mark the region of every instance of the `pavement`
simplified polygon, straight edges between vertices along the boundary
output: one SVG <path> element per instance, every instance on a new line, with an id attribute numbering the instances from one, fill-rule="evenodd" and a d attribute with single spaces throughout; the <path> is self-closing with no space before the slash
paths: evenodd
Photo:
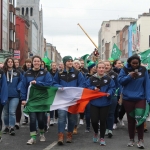
<path id="1" fill-rule="evenodd" d="M 117 129 L 113 131 L 113 136 L 110 140 L 107 136 L 105 139 L 107 145 L 105 146 L 100 146 L 99 143 L 93 143 L 92 140 L 93 133 L 93 129 L 91 127 L 91 131 L 88 133 L 84 133 L 85 128 L 85 124 L 83 125 L 79 125 L 78 128 L 78 133 L 77 135 L 73 135 L 73 143 L 66 143 L 62 146 L 58 146 L 57 143 L 57 124 L 54 124 L 56 125 L 50 127 L 49 132 L 45 134 L 46 140 L 45 142 L 40 142 L 39 139 L 38 135 L 37 137 L 37 143 L 33 145 L 26 145 L 26 142 L 30 139 L 29 132 L 29 126 L 27 125 L 21 125 L 20 129 L 19 130 L 15 130 L 16 134 L 15 136 L 6 135 L 2 134 L 3 139 L 1 143 L 0 144 L 0 150 L 100 150 L 130 150 L 136 150 L 138 149 L 136 145 L 134 147 L 130 147 L 130 148 L 126 146 L 129 140 L 127 127 L 127 123 L 125 120 L 125 127 L 122 127 L 118 125 Z M 150 139 L 149 141 L 150 133 L 150 122 L 147 122 L 147 125 L 149 132 L 145 133 L 144 135 L 145 149 L 149 150 L 150 148 Z M 137 142 L 137 132 L 136 135 L 136 139 L 135 139 Z"/>

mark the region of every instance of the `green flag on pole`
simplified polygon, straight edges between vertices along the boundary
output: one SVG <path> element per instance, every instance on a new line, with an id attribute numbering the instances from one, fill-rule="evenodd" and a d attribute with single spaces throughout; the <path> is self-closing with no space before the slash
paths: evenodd
<path id="1" fill-rule="evenodd" d="M 89 54 L 86 54 L 84 55 L 80 58 L 84 60 L 84 66 L 86 69 L 87 65 L 87 59 L 89 56 Z"/>
<path id="2" fill-rule="evenodd" d="M 150 69 L 150 49 L 149 49 L 145 51 L 140 53 L 139 56 L 141 60 L 141 61 L 143 64 L 147 64 L 147 67 L 146 67 L 149 71 Z"/>
<path id="3" fill-rule="evenodd" d="M 122 53 L 120 49 L 118 48 L 116 44 L 114 44 L 113 47 L 111 55 L 111 58 L 115 59 L 113 60 L 120 59 L 120 57 Z"/>
<path id="4" fill-rule="evenodd" d="M 48 58 L 48 57 L 45 57 L 41 59 L 45 62 L 46 68 L 47 66 L 48 72 L 50 70 L 50 66 L 52 62 L 53 61 Z"/>

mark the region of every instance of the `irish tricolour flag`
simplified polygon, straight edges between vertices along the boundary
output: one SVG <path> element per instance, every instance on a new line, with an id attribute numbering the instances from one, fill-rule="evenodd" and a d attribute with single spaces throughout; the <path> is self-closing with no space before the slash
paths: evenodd
<path id="1" fill-rule="evenodd" d="M 106 96 L 106 93 L 104 93 L 88 89 L 84 88 L 74 87 L 66 87 L 62 88 L 52 87 L 45 87 L 34 85 L 30 85 L 28 91 L 28 98 L 26 106 L 24 110 L 24 113 L 27 114 L 31 112 L 45 112 L 54 110 L 58 109 L 62 109 L 67 111 L 71 113 L 77 113 L 84 112 L 86 106 L 89 102 L 89 101 L 99 97 Z"/>

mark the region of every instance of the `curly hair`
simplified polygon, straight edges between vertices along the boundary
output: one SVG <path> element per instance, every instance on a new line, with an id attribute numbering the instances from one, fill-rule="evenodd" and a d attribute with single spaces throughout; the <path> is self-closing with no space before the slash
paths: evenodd
<path id="1" fill-rule="evenodd" d="M 129 66 L 131 65 L 131 61 L 135 59 L 139 61 L 139 67 L 141 65 L 141 61 L 140 57 L 136 54 L 132 56 L 127 59 L 127 62 Z"/>

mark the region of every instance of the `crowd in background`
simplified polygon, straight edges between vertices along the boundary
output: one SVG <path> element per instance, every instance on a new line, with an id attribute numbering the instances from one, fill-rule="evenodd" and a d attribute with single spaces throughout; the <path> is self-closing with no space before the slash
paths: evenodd
<path id="1" fill-rule="evenodd" d="M 106 61 L 99 61 L 97 64 L 89 59 L 87 62 L 87 67 L 86 69 L 84 60 L 75 60 L 70 56 L 65 56 L 62 63 L 57 64 L 54 62 L 51 63 L 51 69 L 49 70 L 44 62 L 39 56 L 35 56 L 31 59 L 27 59 L 22 67 L 19 66 L 19 60 L 11 58 L 7 58 L 4 64 L 0 63 L 0 136 L 0 142 L 2 139 L 2 133 L 5 134 L 15 135 L 15 129 L 20 129 L 21 124 L 22 108 L 21 110 L 22 104 L 25 108 L 28 92 L 28 88 L 30 84 L 35 84 L 41 86 L 71 87 L 80 87 L 107 93 L 107 96 L 95 99 L 89 102 L 86 107 L 84 113 L 76 114 L 72 114 L 64 110 L 59 109 L 54 111 L 46 112 L 31 112 L 28 117 L 24 116 L 23 125 L 30 124 L 30 138 L 27 142 L 28 146 L 36 143 L 37 134 L 39 133 L 41 142 L 46 140 L 44 133 L 49 131 L 49 126 L 53 126 L 56 122 L 58 125 L 58 145 L 64 145 L 64 138 L 65 130 L 67 130 L 66 142 L 71 144 L 73 135 L 78 133 L 77 128 L 78 124 L 83 125 L 84 123 L 84 118 L 86 124 L 85 133 L 89 133 L 91 130 L 91 124 L 94 131 L 93 140 L 94 143 L 99 142 L 99 144 L 104 146 L 106 145 L 105 136 L 112 138 L 114 130 L 118 127 L 118 122 L 121 126 L 125 126 L 123 119 L 125 113 L 127 114 L 129 137 L 128 147 L 134 146 L 135 142 L 135 132 L 138 132 L 138 138 L 137 147 L 143 149 L 144 147 L 143 135 L 147 130 L 145 121 L 140 126 L 136 127 L 136 122 L 134 118 L 129 115 L 136 108 L 141 108 L 145 109 L 147 102 L 150 103 L 150 93 L 148 92 L 150 84 L 150 73 L 141 64 L 141 60 L 136 54 L 127 59 L 125 66 L 120 60 L 115 60 L 114 62 Z M 2 122 L 4 122 L 4 129 L 2 132 Z"/>

